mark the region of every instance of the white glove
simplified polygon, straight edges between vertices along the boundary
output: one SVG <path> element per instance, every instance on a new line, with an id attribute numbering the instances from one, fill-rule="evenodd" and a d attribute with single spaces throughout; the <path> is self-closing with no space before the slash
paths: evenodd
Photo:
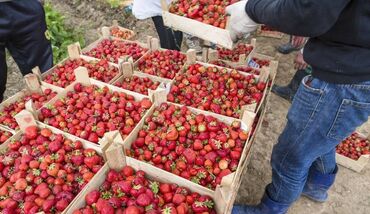
<path id="1" fill-rule="evenodd" d="M 248 0 L 243 0 L 231 5 L 226 8 L 226 13 L 230 15 L 227 27 L 227 31 L 228 29 L 231 37 L 234 42 L 240 39 L 244 36 L 249 34 L 257 29 L 257 23 L 254 22 L 248 15 L 245 11 L 246 3 L 247 5 Z"/>

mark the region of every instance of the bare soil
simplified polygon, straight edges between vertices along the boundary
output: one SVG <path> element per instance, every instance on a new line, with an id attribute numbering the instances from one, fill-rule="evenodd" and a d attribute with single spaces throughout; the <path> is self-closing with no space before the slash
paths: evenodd
<path id="1" fill-rule="evenodd" d="M 290 105 L 288 102 L 272 93 L 263 124 L 257 136 L 250 163 L 243 177 L 243 182 L 238 194 L 237 203 L 242 204 L 254 204 L 258 203 L 263 194 L 265 186 L 271 181 L 271 168 L 269 162 L 272 148 L 283 128 L 286 122 L 285 118 Z M 302 197 L 289 209 L 289 214 L 363 214 L 370 213 L 370 164 L 362 173 L 356 173 L 346 168 L 340 167 L 336 182 L 329 192 L 329 200 L 325 203 L 316 203 Z M 99 37 L 98 27 L 111 24 L 113 19 L 119 20 L 122 26 L 133 29 L 137 34 L 138 40 L 145 41 L 147 35 L 153 36 L 157 36 L 151 20 L 139 21 L 119 10 L 110 8 L 106 4 L 93 0 L 51 0 L 54 7 L 66 16 L 68 25 L 84 30 L 87 45 Z M 258 52 L 271 56 L 275 56 L 280 63 L 276 80 L 276 84 L 280 85 L 287 84 L 290 80 L 294 73 L 293 64 L 294 54 L 282 55 L 276 53 L 275 47 L 289 40 L 287 36 L 282 39 L 263 38 L 261 37 L 257 38 L 258 44 Z M 8 61 L 9 72 L 6 96 L 10 96 L 23 88 L 22 77 L 16 65 L 10 57 Z M 366 133 L 370 131 L 369 127 L 366 127 L 361 130 Z"/>

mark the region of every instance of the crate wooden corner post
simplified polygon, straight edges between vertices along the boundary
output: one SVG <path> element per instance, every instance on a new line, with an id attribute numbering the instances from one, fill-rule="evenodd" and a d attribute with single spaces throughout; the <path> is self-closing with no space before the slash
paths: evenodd
<path id="1" fill-rule="evenodd" d="M 105 151 L 104 153 L 107 160 L 107 161 L 109 168 L 113 169 L 117 171 L 121 170 L 125 165 L 126 167 L 126 158 L 122 145 L 117 143 L 112 143 Z"/>
<path id="2" fill-rule="evenodd" d="M 196 63 L 197 59 L 196 54 L 196 50 L 192 49 L 189 49 L 186 53 L 186 64 L 188 64 L 188 65 Z"/>
<path id="3" fill-rule="evenodd" d="M 134 72 L 134 66 L 132 61 L 128 58 L 127 60 L 121 59 L 118 60 L 119 72 L 121 76 L 126 77 L 132 77 Z M 115 79 L 117 80 L 120 78 Z"/>
<path id="4" fill-rule="evenodd" d="M 218 54 L 217 50 L 216 50 L 209 48 L 208 51 L 207 62 L 205 63 L 207 63 L 218 60 Z"/>
<path id="5" fill-rule="evenodd" d="M 103 37 L 110 37 L 111 35 L 110 27 L 104 26 L 101 28 L 101 33 Z"/>
<path id="6" fill-rule="evenodd" d="M 108 132 L 104 134 L 103 138 L 100 139 L 98 143 L 102 151 L 102 152 L 103 157 L 106 161 L 107 159 L 105 155 L 105 151 L 110 147 L 113 142 L 114 137 L 120 132 L 118 131 L 110 131 L 112 132 Z"/>
<path id="7" fill-rule="evenodd" d="M 152 51 L 160 50 L 160 48 L 161 48 L 159 39 L 155 38 L 150 38 L 149 49 Z"/>
<path id="8" fill-rule="evenodd" d="M 78 43 L 80 42 L 75 42 L 77 43 L 72 44 L 67 47 L 69 57 L 71 58 L 69 59 L 76 59 L 80 58 L 81 53 L 82 53 L 80 44 Z"/>
<path id="9" fill-rule="evenodd" d="M 79 67 L 74 70 L 74 74 L 76 79 L 76 82 L 79 82 L 85 85 L 90 85 L 91 83 L 89 76 L 89 74 L 87 68 L 83 67 L 79 66 L 81 67 Z"/>
<path id="10" fill-rule="evenodd" d="M 221 28 L 216 27 L 188 18 L 174 14 L 169 12 L 169 7 L 165 0 L 161 0 L 162 6 L 162 14 L 163 20 L 165 25 L 171 28 L 187 33 L 207 41 L 209 41 L 229 49 L 232 49 L 233 43 L 229 31 Z"/>
<path id="11" fill-rule="evenodd" d="M 274 86 L 275 80 L 277 73 L 279 62 L 275 60 L 272 60 L 270 63 L 270 73 L 269 71 L 270 75 L 269 77 L 270 79 L 271 83 L 271 87 L 273 84 Z"/>
<path id="12" fill-rule="evenodd" d="M 31 73 L 26 75 L 25 74 L 24 80 L 25 78 L 26 86 L 27 90 L 32 93 L 43 93 L 42 88 L 41 90 L 41 85 L 38 76 L 35 74 Z"/>
<path id="13" fill-rule="evenodd" d="M 39 81 L 42 81 L 42 74 L 40 68 L 37 66 L 32 69 L 32 73 L 36 75 L 39 79 Z"/>
<path id="14" fill-rule="evenodd" d="M 167 102 L 167 95 L 168 93 L 166 89 L 164 89 L 150 90 L 149 88 L 148 93 L 149 97 L 154 104 L 155 106 L 159 106 L 161 103 L 166 102 Z"/>
<path id="15" fill-rule="evenodd" d="M 251 41 L 250 45 L 253 47 L 252 51 L 250 53 L 247 57 L 245 61 L 243 63 L 245 66 L 245 63 L 249 61 L 257 50 L 257 40 L 256 38 L 252 38 Z"/>
<path id="16" fill-rule="evenodd" d="M 209 48 L 205 47 L 203 47 L 202 50 L 202 54 L 201 61 L 205 63 L 209 62 L 208 61 L 208 52 Z"/>
<path id="17" fill-rule="evenodd" d="M 267 83 L 270 76 L 270 70 L 272 69 L 268 68 L 263 67 L 263 68 L 260 69 L 260 73 L 258 81 L 260 82 Z"/>
<path id="18" fill-rule="evenodd" d="M 33 126 L 37 126 L 36 120 L 35 119 L 32 113 L 26 110 L 22 110 L 22 111 L 18 113 L 18 114 L 14 116 L 19 126 L 21 131 L 24 132 L 25 132 L 28 127 Z"/>
<path id="19" fill-rule="evenodd" d="M 222 188 L 218 185 L 215 190 L 214 197 L 215 205 L 217 213 L 223 214 L 227 214 L 228 213 L 227 211 L 228 203 L 232 202 L 231 201 L 226 199 L 228 195 L 225 196 L 224 194 L 225 194 L 222 190 Z"/>

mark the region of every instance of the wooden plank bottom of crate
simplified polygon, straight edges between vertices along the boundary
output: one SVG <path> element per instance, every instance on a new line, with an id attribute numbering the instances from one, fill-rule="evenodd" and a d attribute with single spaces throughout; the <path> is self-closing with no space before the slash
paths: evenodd
<path id="1" fill-rule="evenodd" d="M 370 155 L 362 155 L 358 160 L 354 160 L 352 159 L 337 153 L 336 154 L 336 158 L 337 164 L 352 170 L 359 173 L 364 169 L 369 162 L 370 156 Z"/>
<path id="2" fill-rule="evenodd" d="M 212 26 L 212 25 L 205 24 L 199 21 L 188 18 L 171 13 L 167 11 L 163 11 L 162 14 L 163 20 L 165 25 L 171 28 L 187 33 L 207 41 L 212 42 L 228 49 L 232 49 L 233 45 L 233 42 L 231 38 L 230 33 L 228 30 Z"/>

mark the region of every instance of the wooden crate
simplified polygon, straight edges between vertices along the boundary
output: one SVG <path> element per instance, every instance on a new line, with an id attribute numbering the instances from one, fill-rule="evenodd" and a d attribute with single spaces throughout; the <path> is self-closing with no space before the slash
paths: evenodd
<path id="1" fill-rule="evenodd" d="M 147 43 L 142 43 L 138 41 L 134 41 L 119 39 L 113 37 L 107 36 L 109 37 L 104 36 L 102 37 L 92 43 L 80 51 L 81 55 L 87 56 L 84 54 L 87 52 L 88 52 L 94 48 L 104 40 L 106 39 L 111 40 L 111 41 L 116 40 L 120 41 L 124 43 L 135 43 L 142 47 L 149 50 L 146 51 L 149 51 L 152 38 L 153 37 L 148 36 L 147 39 Z M 121 60 L 122 59 L 125 61 L 131 57 L 129 56 L 121 56 Z M 137 60 L 135 62 L 139 61 L 145 54 L 145 52 L 142 57 L 141 57 Z M 118 63 L 112 63 L 115 64 L 118 66 Z"/>
<path id="2" fill-rule="evenodd" d="M 30 126 L 36 126 L 39 128 L 47 128 L 51 130 L 53 134 L 61 134 L 68 139 L 72 140 L 73 141 L 78 141 L 82 142 L 83 146 L 83 148 L 90 148 L 95 150 L 99 155 L 103 155 L 102 151 L 100 148 L 93 144 L 85 140 L 76 137 L 67 133 L 61 131 L 53 127 L 48 126 L 39 122 L 35 120 L 32 113 L 26 110 L 23 110 L 23 111 L 16 115 L 15 117 L 21 128 L 18 132 L 16 132 L 13 136 L 0 146 L 0 153 L 2 154 L 8 150 L 8 146 L 15 140 L 19 140 L 25 131 L 26 128 Z M 74 198 L 70 204 L 62 213 L 66 213 L 70 206 L 74 203 L 85 190 L 87 188 L 88 184 L 74 197 Z M 103 166 L 94 177 L 93 177 L 91 181 L 95 179 L 106 168 L 107 163 L 105 163 Z M 106 162 L 106 158 L 104 161 Z"/>
<path id="3" fill-rule="evenodd" d="M 112 26 L 106 27 L 108 26 L 105 26 L 101 28 L 101 32 L 103 37 L 110 37 L 118 39 L 123 39 L 123 38 L 113 36 L 111 33 L 111 30 L 116 27 L 120 30 L 126 32 L 127 32 L 131 35 L 127 38 L 124 39 L 126 40 L 134 40 L 135 36 L 136 38 L 136 33 L 133 31 L 129 29 L 119 26 L 118 22 L 117 20 L 113 20 Z"/>
<path id="4" fill-rule="evenodd" d="M 257 40 L 254 38 L 253 37 L 250 44 L 245 44 L 245 45 L 254 47 L 253 48 L 253 49 L 248 55 L 244 54 L 242 54 L 239 56 L 239 60 L 240 61 L 236 62 L 225 60 L 221 60 L 224 62 L 229 65 L 233 67 L 243 66 L 247 64 L 247 62 L 249 62 L 251 58 L 256 52 L 257 44 Z M 217 50 L 207 49 L 209 50 L 208 57 L 215 58 L 212 60 L 215 60 L 219 58 Z M 215 54 L 214 52 L 215 50 Z M 217 56 L 214 56 L 215 55 Z"/>
<path id="5" fill-rule="evenodd" d="M 140 78 L 148 78 L 154 82 L 159 82 L 160 84 L 157 89 L 161 89 L 160 88 L 169 90 L 170 86 L 172 82 L 172 80 L 167 79 L 151 75 L 137 71 L 134 71 L 130 74 L 124 74 L 113 82 L 112 85 L 114 85 L 117 83 L 122 82 L 124 78 L 129 77 L 136 76 Z"/>
<path id="6" fill-rule="evenodd" d="M 337 164 L 350 169 L 356 172 L 360 173 L 367 165 L 368 164 L 370 159 L 370 155 L 363 155 L 357 160 L 352 159 L 343 155 L 336 153 L 336 158 Z M 370 141 L 370 136 L 366 137 L 366 136 L 362 134 L 357 132 L 360 137 L 364 139 L 369 139 Z"/>
<path id="7" fill-rule="evenodd" d="M 49 85 L 42 85 L 39 81 L 36 75 L 32 74 L 29 74 L 25 76 L 26 88 L 18 92 L 4 101 L 0 104 L 0 111 L 2 111 L 5 107 L 22 99 L 26 96 L 36 92 L 41 93 L 43 93 L 44 90 L 49 89 L 50 89 L 58 94 L 62 92 L 63 91 L 61 88 L 53 86 L 49 87 Z M 14 130 L 11 128 L 0 124 L 0 128 L 1 127 L 11 131 L 14 134 L 16 130 Z M 44 104 L 45 105 L 49 102 L 50 102 L 50 100 Z M 27 104 L 25 107 L 27 108 Z"/>
<path id="8" fill-rule="evenodd" d="M 88 62 L 96 62 L 100 60 L 92 57 L 81 55 L 80 48 L 80 44 L 76 43 L 69 46 L 68 47 L 68 52 L 69 56 L 65 59 L 60 62 L 47 71 L 43 73 L 41 73 L 38 67 L 36 67 L 31 71 L 39 77 L 41 84 L 42 85 L 49 88 L 53 88 L 59 91 L 65 89 L 61 87 L 48 83 L 43 80 L 47 77 L 45 76 L 52 74 L 55 70 L 57 68 L 62 65 L 63 65 L 69 60 L 73 60 L 80 59 L 84 60 Z M 111 66 L 116 67 L 119 71 L 116 76 L 111 79 L 108 83 L 109 84 L 110 84 L 116 81 L 122 74 L 121 66 L 120 64 L 124 62 L 122 60 L 120 63 L 116 64 L 109 62 L 107 63 Z"/>
<path id="9" fill-rule="evenodd" d="M 188 54 L 187 58 L 188 60 L 181 72 L 178 73 L 178 75 L 182 75 L 185 71 L 188 65 L 190 65 L 196 63 L 200 64 L 206 67 L 216 67 L 220 69 L 226 69 L 230 73 L 233 69 L 221 67 L 216 65 L 210 64 L 204 62 L 196 61 L 196 57 L 190 55 L 194 55 L 194 51 L 191 51 L 186 54 Z M 270 70 L 268 69 L 262 69 L 260 75 L 256 75 L 250 74 L 243 72 L 238 71 L 241 75 L 248 76 L 253 75 L 259 81 L 268 82 L 270 77 Z M 263 97 L 258 105 L 257 103 L 248 105 L 242 106 L 242 111 L 246 111 L 245 110 L 253 112 L 258 112 L 260 108 L 261 104 L 266 96 L 267 92 L 267 86 L 263 93 Z"/>
<path id="10" fill-rule="evenodd" d="M 265 37 L 275 38 L 279 39 L 283 38 L 284 34 L 284 33 L 276 31 L 270 31 L 262 30 L 261 26 L 259 26 L 257 30 L 257 35 Z"/>
<path id="11" fill-rule="evenodd" d="M 127 90 L 108 84 L 88 77 L 88 73 L 87 69 L 83 67 L 80 67 L 76 69 L 75 70 L 76 81 L 68 86 L 66 89 L 61 92 L 47 103 L 45 106 L 53 106 L 56 101 L 66 96 L 68 92 L 74 91 L 74 86 L 79 83 L 80 83 L 85 86 L 91 85 L 95 85 L 99 87 L 100 88 L 107 87 L 112 91 L 121 92 L 132 96 L 137 100 L 141 100 L 145 98 L 149 98 L 149 97 L 138 93 Z M 35 116 L 37 120 L 39 114 L 41 114 L 41 110 L 36 110 L 31 108 L 27 109 L 32 112 Z M 123 63 L 126 64 L 128 63 Z"/>
<path id="12" fill-rule="evenodd" d="M 229 175 L 224 177 L 221 182 L 220 189 L 227 204 L 233 204 L 231 196 L 236 191 L 235 187 L 237 183 L 242 170 L 242 166 L 245 162 L 246 158 L 249 154 L 250 148 L 250 142 L 247 140 L 240 159 L 238 167 L 236 171 Z M 128 137 L 123 141 L 117 142 L 122 145 L 124 149 L 129 149 L 131 145 L 136 139 L 145 122 L 145 118 L 149 117 L 154 111 L 156 106 L 159 106 L 161 103 L 166 102 L 166 93 L 163 89 L 162 91 L 156 91 L 150 94 L 150 95 L 154 101 L 154 104 L 144 117 L 138 124 Z M 255 117 L 255 113 L 247 111 L 244 112 L 242 119 L 232 118 L 210 112 L 205 111 L 190 107 L 187 108 L 191 111 L 196 114 L 200 114 L 209 115 L 214 117 L 220 121 L 226 124 L 231 125 L 233 121 L 240 121 L 242 125 L 242 129 L 246 131 L 250 131 L 252 125 Z M 174 175 L 172 176 L 176 176 L 176 180 L 181 180 L 188 185 L 192 185 L 196 187 L 196 189 L 201 190 L 210 194 L 214 194 L 214 191 L 198 184 L 192 182 L 179 176 Z M 139 161 L 131 157 L 128 162 L 132 160 L 132 164 L 139 164 L 139 166 L 144 166 L 146 167 L 150 165 L 146 163 Z M 160 174 L 171 174 L 171 173 L 157 168 L 153 166 Z M 182 105 L 171 103 L 167 104 L 175 105 L 181 107 Z M 216 188 L 216 192 L 218 191 Z"/>
<path id="13" fill-rule="evenodd" d="M 265 69 L 269 70 L 270 74 L 270 80 L 272 80 L 272 85 L 274 84 L 277 71 L 279 63 L 276 59 L 275 61 L 275 57 L 265 55 L 257 53 L 253 53 L 250 57 L 250 59 L 247 64 L 249 67 L 253 58 L 256 58 L 262 60 L 266 60 L 270 62 L 269 66 L 265 66 L 258 69 Z"/>
<path id="14" fill-rule="evenodd" d="M 200 189 L 190 181 L 185 180 L 165 171 L 158 169 L 151 165 L 141 162 L 129 157 L 125 157 L 122 153 L 120 156 L 115 156 L 113 160 L 108 159 L 108 164 L 104 166 L 100 172 L 94 177 L 84 190 L 69 207 L 67 213 L 70 213 L 85 206 L 86 204 L 85 200 L 85 196 L 90 192 L 99 188 L 103 183 L 109 170 L 112 169 L 118 170 L 123 167 L 127 165 L 132 167 L 136 171 L 141 170 L 145 172 L 147 178 L 153 181 L 156 181 L 164 183 L 171 183 L 175 184 L 179 186 L 188 188 L 190 191 L 209 196 L 214 200 L 217 213 L 225 213 L 226 204 L 228 203 L 224 197 L 220 188 L 215 191 L 207 191 L 203 189 Z M 115 153 L 121 153 L 119 151 Z"/>
<path id="15" fill-rule="evenodd" d="M 183 31 L 181 32 L 187 33 L 202 39 L 216 44 L 229 49 L 232 49 L 233 45 L 233 42 L 231 38 L 230 33 L 228 30 L 216 27 L 182 16 L 177 15 L 169 12 L 169 7 L 165 0 L 161 0 L 163 12 L 162 13 L 163 20 L 165 25 L 176 30 Z"/>
<path id="16" fill-rule="evenodd" d="M 145 72 L 141 72 L 139 68 L 139 62 L 145 59 L 145 57 L 146 57 L 155 51 L 165 51 L 168 49 L 161 48 L 160 45 L 160 41 L 156 38 L 149 38 L 148 41 L 149 45 L 149 49 L 140 59 L 135 62 L 134 63 L 134 70 L 135 70 L 143 74 L 145 74 L 149 77 L 155 77 L 159 80 L 163 81 L 167 83 L 171 83 L 172 81 L 172 79 L 170 79 L 153 75 L 144 73 Z M 180 53 L 185 55 L 188 57 L 186 58 L 193 57 L 194 57 L 195 52 L 191 49 L 187 51 L 187 53 L 180 52 Z M 184 63 L 184 67 L 185 65 L 187 63 Z M 133 61 L 132 59 L 131 61 Z M 181 72 L 181 69 L 180 70 Z M 159 78 L 161 79 L 158 79 Z"/>

